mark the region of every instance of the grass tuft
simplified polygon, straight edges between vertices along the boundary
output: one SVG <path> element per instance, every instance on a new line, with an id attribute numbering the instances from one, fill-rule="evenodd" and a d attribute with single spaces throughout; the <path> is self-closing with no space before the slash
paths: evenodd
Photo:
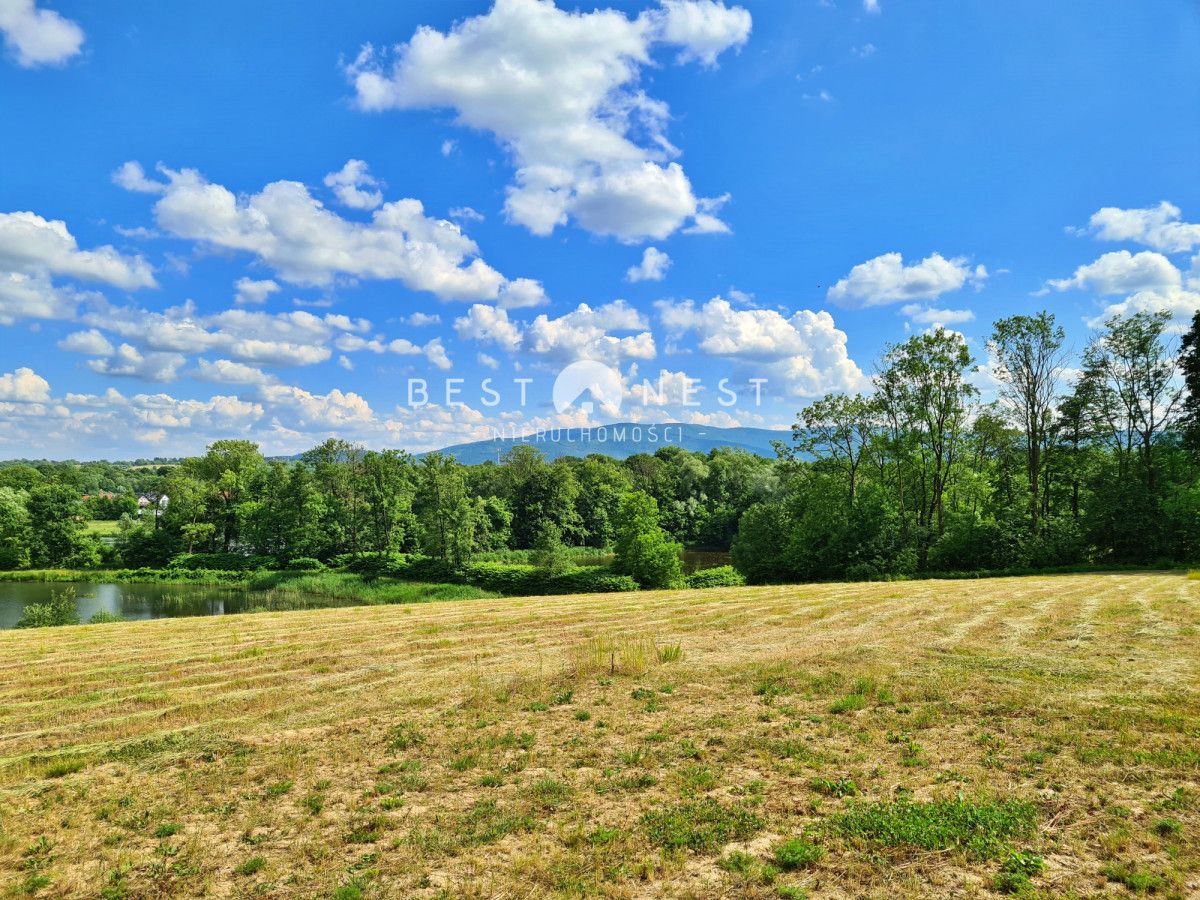
<path id="1" fill-rule="evenodd" d="M 732 841 L 749 839 L 765 825 L 759 816 L 740 806 L 727 807 L 710 797 L 699 801 L 651 810 L 643 815 L 642 824 L 651 842 L 668 850 L 686 849 L 701 852 L 711 852 Z"/>
<path id="2" fill-rule="evenodd" d="M 1032 803 L 1016 800 L 958 799 L 917 802 L 908 799 L 855 805 L 832 819 L 834 829 L 849 838 L 891 847 L 909 846 L 932 851 L 958 849 L 980 858 L 993 857 L 1006 848 L 1010 839 L 1025 836 L 1032 832 L 1036 819 L 1036 808 Z"/>

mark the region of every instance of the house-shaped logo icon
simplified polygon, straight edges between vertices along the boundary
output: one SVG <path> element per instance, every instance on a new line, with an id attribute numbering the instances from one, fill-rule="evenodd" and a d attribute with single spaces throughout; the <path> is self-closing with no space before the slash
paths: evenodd
<path id="1" fill-rule="evenodd" d="M 614 414 L 619 410 L 623 397 L 623 388 L 620 375 L 615 369 L 594 360 L 580 360 L 564 368 L 557 377 L 553 389 L 553 399 L 556 410 L 561 413 L 574 407 L 588 414 L 595 412 L 597 406 L 602 407 L 610 414 Z"/>

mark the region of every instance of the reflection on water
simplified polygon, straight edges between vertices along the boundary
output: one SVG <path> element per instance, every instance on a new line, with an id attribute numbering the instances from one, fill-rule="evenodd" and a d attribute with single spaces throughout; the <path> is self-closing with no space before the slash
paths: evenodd
<path id="1" fill-rule="evenodd" d="M 0 582 L 0 629 L 15 627 L 27 604 L 49 602 L 53 591 L 75 588 L 80 621 L 85 624 L 98 612 L 114 614 L 130 620 L 230 614 L 262 609 L 299 609 L 352 605 L 353 601 L 341 601 L 318 597 L 251 592 L 220 586 L 156 584 Z M 728 552 L 684 551 L 683 566 L 685 572 L 729 564 Z M 611 554 L 597 554 L 594 559 L 578 557 L 573 560 L 580 564 L 609 564 L 612 560 Z"/>
<path id="2" fill-rule="evenodd" d="M 130 620 L 193 616 L 204 616 L 243 612 L 271 604 L 269 596 L 230 588 L 196 585 L 90 583 L 31 583 L 0 583 L 0 628 L 12 628 L 21 617 L 26 604 L 48 602 L 53 591 L 75 588 L 80 621 L 86 624 L 97 612 L 108 612 Z M 289 607 L 327 605 L 312 598 L 312 602 L 297 604 L 293 597 Z"/>

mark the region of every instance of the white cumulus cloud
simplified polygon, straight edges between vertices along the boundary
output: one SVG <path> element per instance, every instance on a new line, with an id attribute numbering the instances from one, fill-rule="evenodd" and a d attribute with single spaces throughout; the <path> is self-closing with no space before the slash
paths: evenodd
<path id="1" fill-rule="evenodd" d="M 60 276 L 103 283 L 129 290 L 156 285 L 150 265 L 139 256 L 124 256 L 107 244 L 88 251 L 80 249 L 76 240 L 62 220 L 48 220 L 33 212 L 0 213 L 0 273 L 18 273 L 27 275 Z"/>
<path id="2" fill-rule="evenodd" d="M 831 315 L 824 311 L 799 310 L 787 317 L 775 309 L 753 308 L 735 308 L 725 298 L 717 297 L 698 307 L 693 301 L 659 301 L 656 305 L 662 325 L 676 338 L 692 332 L 698 339 L 698 349 L 707 355 L 726 358 L 755 366 L 762 376 L 782 382 L 787 393 L 799 396 L 812 396 L 831 391 L 853 391 L 861 388 L 866 380 L 857 364 L 848 356 L 846 334 L 837 328 Z"/>
<path id="3" fill-rule="evenodd" d="M 663 280 L 672 261 L 669 255 L 653 247 L 647 247 L 644 251 L 641 261 L 636 265 L 629 268 L 626 273 L 626 279 L 631 282 L 652 281 L 659 281 Z"/>
<path id="4" fill-rule="evenodd" d="M 1182 274 L 1164 255 L 1150 251 L 1143 251 L 1133 254 L 1124 250 L 1104 254 L 1092 263 L 1079 266 L 1071 278 L 1049 280 L 1048 286 L 1060 291 L 1071 289 L 1091 290 L 1103 295 L 1112 295 L 1161 288 L 1177 288 L 1182 286 Z"/>
<path id="5" fill-rule="evenodd" d="M 368 45 L 347 69 L 360 108 L 369 111 L 422 108 L 453 108 L 461 125 L 492 133 L 513 157 L 516 182 L 508 187 L 505 209 L 508 218 L 543 236 L 573 218 L 586 230 L 630 242 L 664 238 L 695 218 L 700 205 L 665 133 L 669 112 L 666 104 L 649 96 L 637 83 L 642 69 L 650 64 L 656 46 L 676 47 L 679 58 L 713 66 L 721 52 L 745 44 L 752 24 L 748 11 L 707 0 L 670 0 L 633 18 L 610 8 L 577 13 L 561 10 L 548 0 L 498 0 L 488 13 L 460 21 L 446 32 L 424 26 L 389 56 Z"/>
<path id="6" fill-rule="evenodd" d="M 1187 252 L 1200 245 L 1200 223 L 1183 222 L 1181 209 L 1166 201 L 1162 201 L 1156 206 L 1132 209 L 1113 207 L 1103 207 L 1090 217 L 1088 228 L 1097 238 L 1110 241 L 1129 241 L 1139 243 L 1164 253 Z"/>
<path id="7" fill-rule="evenodd" d="M 54 11 L 37 7 L 35 0 L 0 0 L 0 31 L 6 47 L 14 56 L 19 65 L 26 68 L 62 64 L 80 53 L 85 36 L 78 24 Z"/>
<path id="8" fill-rule="evenodd" d="M 932 300 L 946 293 L 958 290 L 969 282 L 977 285 L 987 278 L 987 271 L 983 265 L 971 267 L 965 258 L 959 257 L 947 259 L 935 252 L 919 262 L 905 266 L 900 252 L 886 253 L 853 267 L 848 275 L 829 288 L 827 298 L 840 305 L 853 308 L 873 306 L 902 301 Z"/>
<path id="9" fill-rule="evenodd" d="M 353 209 L 372 210 L 383 204 L 383 196 L 378 187 L 382 184 L 369 174 L 367 165 L 363 160 L 350 159 L 341 170 L 325 175 L 324 184 L 332 189 L 343 205 Z"/>
<path id="10" fill-rule="evenodd" d="M 95 328 L 84 331 L 75 332 L 58 342 L 57 346 L 64 351 L 73 352 L 96 356 L 110 356 L 114 351 L 113 345 Z"/>
<path id="11" fill-rule="evenodd" d="M 249 253 L 274 270 L 282 280 L 301 285 L 328 286 L 338 275 L 399 281 L 414 290 L 427 291 L 444 300 L 497 300 L 508 290 L 527 293 L 526 278 L 511 282 L 480 258 L 477 245 L 452 221 L 428 218 L 420 201 L 407 199 L 384 203 L 372 212 L 370 222 L 352 222 L 327 209 L 298 181 L 275 181 L 254 194 L 236 195 L 224 186 L 209 182 L 197 171 L 159 168 L 166 179 L 153 209 L 159 228 L 171 234 L 217 247 Z"/>
<path id="12" fill-rule="evenodd" d="M 644 316 L 621 299 L 594 308 L 584 303 L 562 316 L 539 315 L 530 323 L 519 323 L 510 319 L 506 310 L 479 304 L 473 305 L 465 316 L 455 319 L 455 329 L 461 338 L 482 343 L 490 343 L 512 352 L 518 351 L 562 363 L 591 358 L 612 363 L 626 359 L 650 359 L 656 355 L 656 347 Z M 621 337 L 617 332 L 639 332 Z"/>
<path id="13" fill-rule="evenodd" d="M 144 353 L 132 345 L 126 343 L 120 345 L 110 357 L 88 360 L 88 367 L 95 373 L 110 376 L 129 377 L 152 382 L 170 382 L 175 380 L 179 369 L 184 363 L 186 358 L 181 354 L 169 352 L 154 352 Z"/>
<path id="14" fill-rule="evenodd" d="M 0 374 L 0 401 L 27 403 L 45 402 L 50 399 L 50 387 L 48 381 L 30 368 L 22 367 L 10 373 Z"/>
<path id="15" fill-rule="evenodd" d="M 281 290 L 280 286 L 274 281 L 269 279 L 263 280 L 256 280 L 244 277 L 235 282 L 235 303 L 239 305 L 253 305 L 265 303 L 269 296 Z"/>
<path id="16" fill-rule="evenodd" d="M 915 303 L 907 304 L 901 308 L 901 313 L 915 323 L 936 326 L 940 326 L 970 322 L 975 319 L 974 311 L 967 309 L 953 309 L 939 308 Z"/>

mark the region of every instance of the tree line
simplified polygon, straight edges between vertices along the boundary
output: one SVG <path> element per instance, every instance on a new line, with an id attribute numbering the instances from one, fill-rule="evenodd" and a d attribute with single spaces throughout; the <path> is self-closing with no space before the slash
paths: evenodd
<path id="1" fill-rule="evenodd" d="M 683 547 L 729 549 L 736 567 L 751 581 L 856 579 L 944 572 L 1191 561 L 1200 550 L 1200 318 L 1174 347 L 1166 314 L 1141 313 L 1107 321 L 1074 361 L 1054 316 L 1046 312 L 994 322 L 984 359 L 975 359 L 961 334 L 938 328 L 884 348 L 869 394 L 824 396 L 804 408 L 774 460 L 727 448 L 701 455 L 672 445 L 620 461 L 598 454 L 547 461 L 534 446 L 517 443 L 501 461 L 465 466 L 438 452 L 419 457 L 331 439 L 294 460 L 266 459 L 252 441 L 218 440 L 201 456 L 161 465 L 15 463 L 0 467 L 0 567 L 164 566 L 183 555 L 213 559 L 253 555 L 283 568 L 310 560 L 338 564 L 368 556 L 419 555 L 459 569 L 476 559 L 542 560 L 549 567 L 573 553 L 615 551 L 618 567 L 639 567 L 639 583 L 664 585 L 679 574 L 669 561 Z M 112 547 L 99 543 L 86 528 L 87 519 L 117 516 L 122 524 Z M 166 508 L 135 516 L 130 498 L 148 490 L 169 496 Z M 996 398 L 984 404 L 977 385 L 990 376 Z"/>

